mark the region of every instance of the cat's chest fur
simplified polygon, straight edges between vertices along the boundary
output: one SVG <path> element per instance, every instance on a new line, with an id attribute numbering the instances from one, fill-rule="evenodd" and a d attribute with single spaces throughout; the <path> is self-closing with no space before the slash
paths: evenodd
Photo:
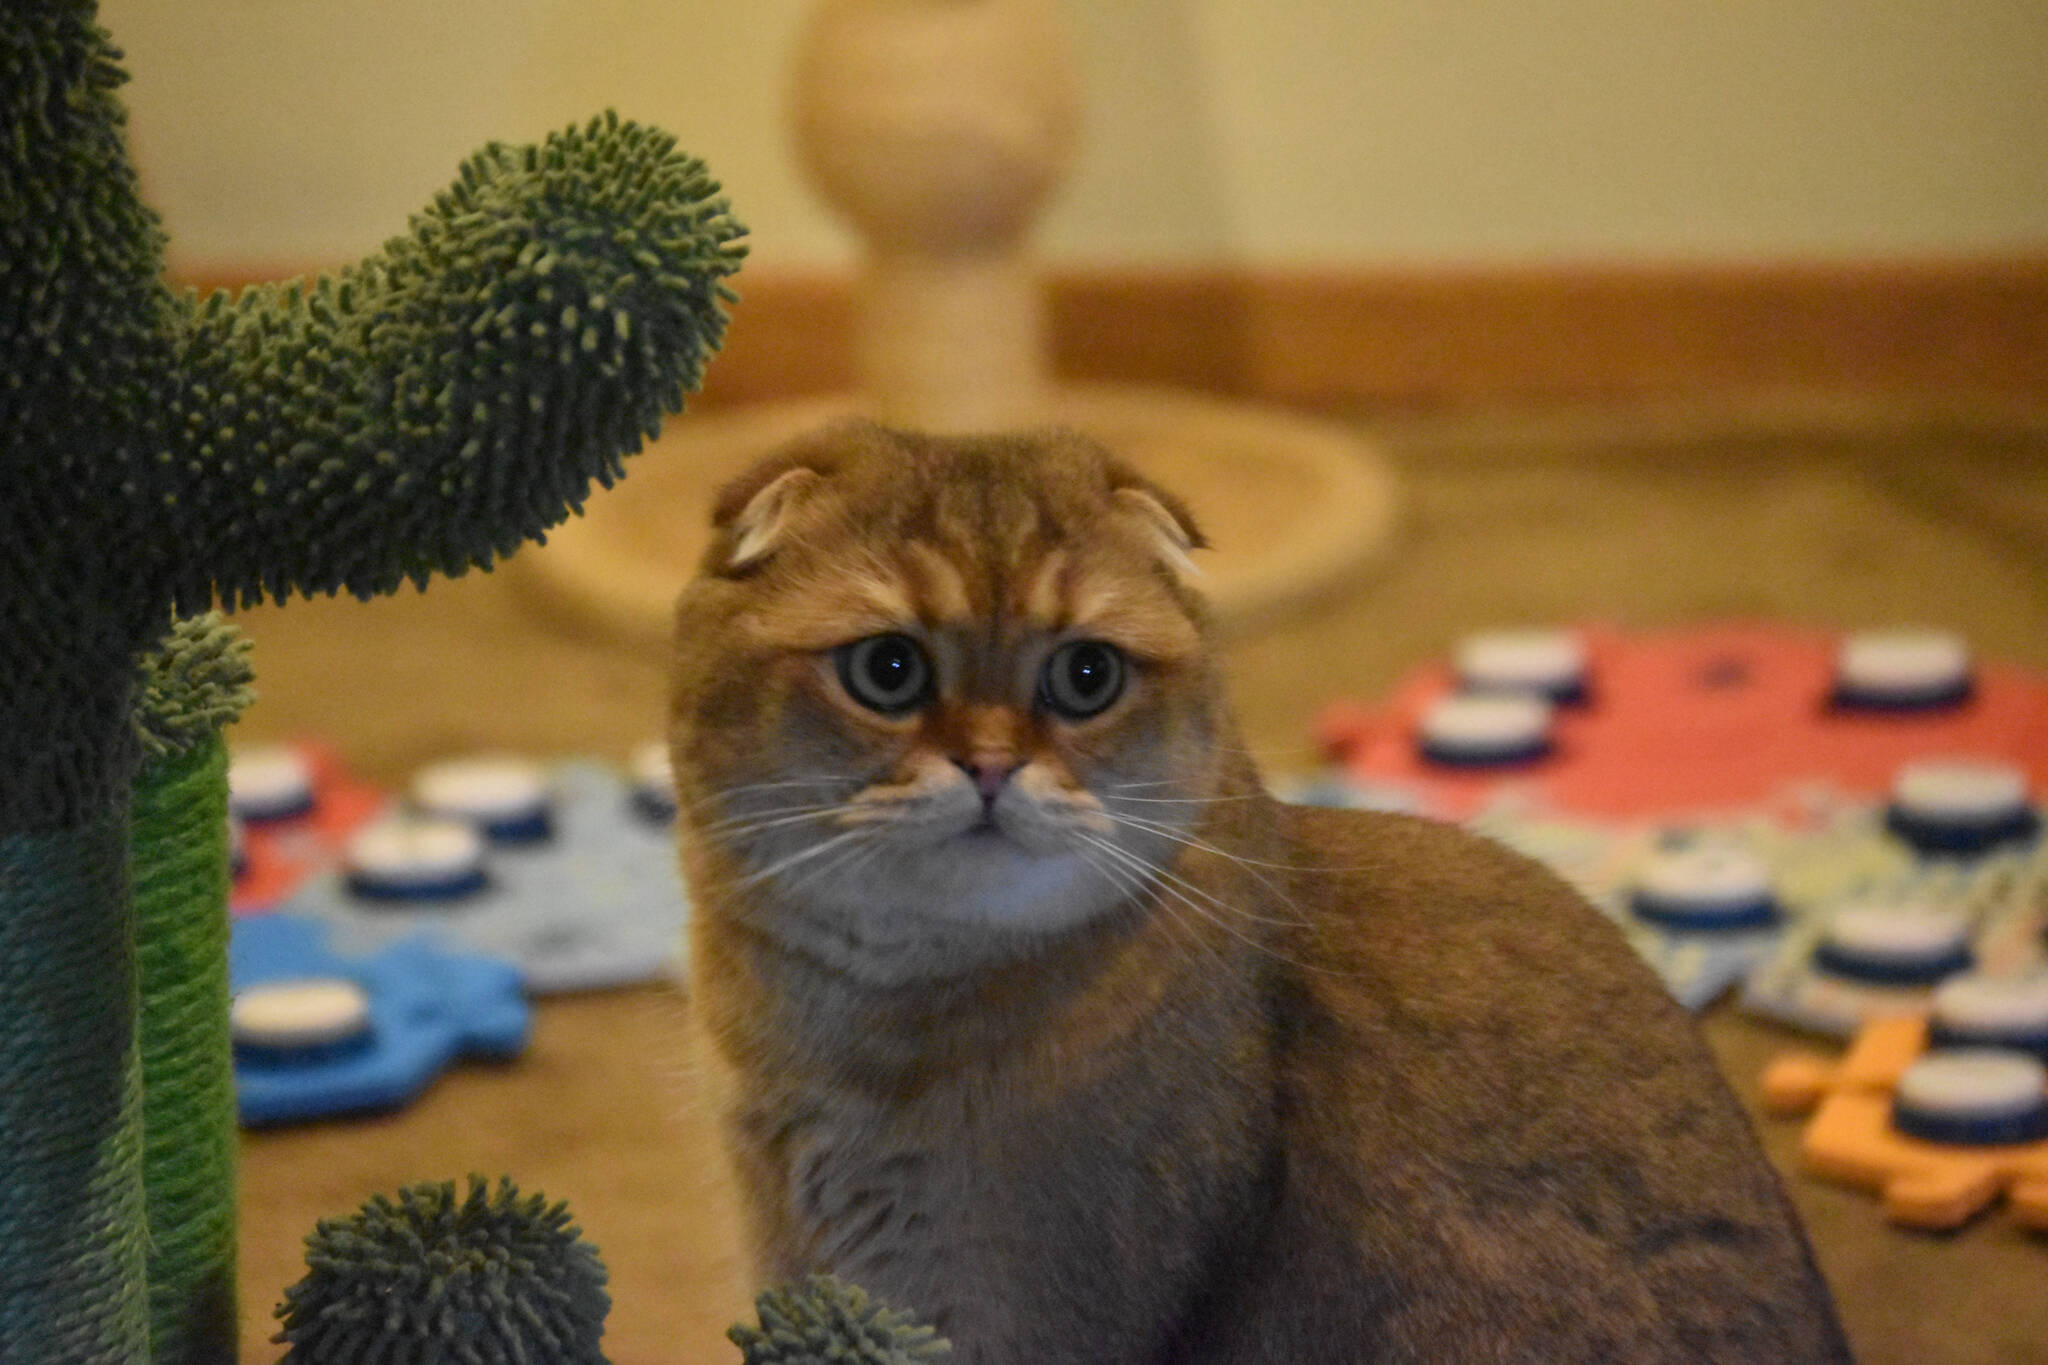
<path id="1" fill-rule="evenodd" d="M 811 1082 L 763 1086 L 758 1079 L 731 1091 L 726 1120 L 754 1217 L 753 1235 L 764 1279 L 788 1280 L 825 1268 L 885 1300 L 913 1307 L 952 1340 L 961 1365 L 1153 1359 L 1165 1348 L 1194 1288 L 1214 1272 L 1221 1228 L 1243 1230 L 1273 1137 L 1267 1059 L 1228 993 L 1210 1007 L 1091 1017 L 1085 1007 L 1040 1027 L 1037 1047 L 952 1067 L 920 1068 L 916 1092 L 865 1093 L 859 1085 Z M 1096 1320 L 1080 1331 L 1074 1315 L 1089 1304 Z"/>
<path id="2" fill-rule="evenodd" d="M 771 1200 L 782 1205 L 782 1226 L 767 1241 L 774 1278 L 789 1280 L 824 1267 L 892 1302 L 911 1305 L 961 1347 L 964 1361 L 997 1360 L 982 1343 L 1028 1343 L 1047 1316 L 1028 1301 L 1033 1291 L 990 1293 L 991 1286 L 1031 1286 L 1044 1280 L 1044 1229 L 1067 1221 L 1073 1201 L 1058 1197 L 1025 1209 L 1015 1196 L 1019 1175 L 1029 1169 L 1031 1188 L 1065 1190 L 1088 1178 L 1085 1150 L 1050 1146 L 1048 1133 L 1016 1128 L 999 1132 L 986 1121 L 964 1120 L 956 1103 L 913 1106 L 890 1113 L 858 1101 L 812 1097 L 788 1124 L 766 1176 Z M 1060 1343 L 1046 1338 L 1026 1347 L 1041 1359 L 1059 1359 Z M 1118 1296 L 1142 1297 L 1143 1285 L 1126 1284 Z M 1078 1260 L 1091 1261 L 1086 1245 L 1074 1245 Z M 1082 1242 L 1072 1227 L 1054 1237 Z"/>

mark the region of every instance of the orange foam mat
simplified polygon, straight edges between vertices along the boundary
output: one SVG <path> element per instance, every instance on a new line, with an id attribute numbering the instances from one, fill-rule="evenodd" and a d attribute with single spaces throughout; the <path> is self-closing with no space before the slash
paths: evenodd
<path id="1" fill-rule="evenodd" d="M 1815 1175 L 1879 1193 L 1887 1217 L 1902 1225 L 1931 1229 L 1959 1228 L 2005 1195 L 2013 1218 L 2027 1227 L 2048 1231 L 2048 1141 L 1979 1146 L 1934 1143 L 1902 1135 L 1891 1124 L 1892 1093 L 1901 1075 L 1926 1051 L 1927 1027 L 1924 1017 L 1903 1014 L 1867 1023 L 1839 1062 L 1803 1052 L 1775 1059 L 1762 1075 L 1762 1101 L 1772 1113 L 1789 1116 L 1811 1113 L 1801 1144 L 1801 1161 Z"/>

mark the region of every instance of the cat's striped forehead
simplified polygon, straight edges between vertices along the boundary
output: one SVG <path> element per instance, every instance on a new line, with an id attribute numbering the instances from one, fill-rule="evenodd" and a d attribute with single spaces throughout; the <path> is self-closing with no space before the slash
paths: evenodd
<path id="1" fill-rule="evenodd" d="M 808 466 L 820 475 L 788 522 L 789 551 L 775 573 L 762 576 L 765 600 L 753 618 L 759 637 L 792 648 L 824 648 L 868 633 L 912 627 L 995 636 L 1034 634 L 1090 635 L 1115 641 L 1139 656 L 1171 662 L 1197 651 L 1200 642 L 1190 599 L 1163 561 L 1155 525 L 1120 501 L 1103 454 L 1090 445 L 986 437 L 981 441 L 929 442 L 878 451 L 857 445 L 851 457 L 831 450 Z"/>

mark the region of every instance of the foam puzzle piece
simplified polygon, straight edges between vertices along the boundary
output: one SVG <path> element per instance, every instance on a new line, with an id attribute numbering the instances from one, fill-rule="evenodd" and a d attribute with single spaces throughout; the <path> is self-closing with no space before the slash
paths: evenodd
<path id="1" fill-rule="evenodd" d="M 1928 1025 L 1923 1015 L 1907 1014 L 1878 1018 L 1864 1025 L 1839 1063 L 1811 1054 L 1789 1054 L 1773 1060 L 1762 1076 L 1762 1096 L 1767 1110 L 1782 1116 L 1812 1115 L 1801 1140 L 1801 1160 L 1807 1169 L 1827 1179 L 1880 1193 L 1887 1217 L 1902 1225 L 1931 1229 L 1953 1229 L 1971 1220 L 2005 1195 L 2013 1218 L 2024 1226 L 2048 1232 L 2048 1141 L 1978 1146 L 1930 1142 L 1900 1134 L 1891 1123 L 1892 1094 L 1908 1068 L 1926 1051 Z"/>
<path id="2" fill-rule="evenodd" d="M 407 1103 L 457 1059 L 507 1060 L 524 1051 L 531 1019 L 518 970 L 507 963 L 448 949 L 419 937 L 397 941 L 366 957 L 338 953 L 328 945 L 326 926 L 295 915 L 276 913 L 240 918 L 232 927 L 229 956 L 231 988 L 236 991 L 282 982 L 341 977 L 362 987 L 369 999 L 370 1027 L 366 1036 L 348 1045 L 298 1052 L 237 1050 L 235 1065 L 238 1111 L 243 1124 L 252 1127 L 392 1109 Z"/>
<path id="3" fill-rule="evenodd" d="M 555 820 L 552 838 L 530 844 L 485 844 L 485 886 L 470 895 L 448 900 L 404 901 L 360 896 L 337 867 L 307 881 L 283 908 L 329 925 L 339 951 L 365 952 L 404 936 L 425 932 L 440 942 L 510 961 L 522 971 L 529 991 L 544 994 L 625 985 L 681 972 L 688 904 L 677 865 L 671 821 L 651 814 L 625 778 L 605 764 L 579 759 L 559 763 L 548 774 Z"/>
<path id="4" fill-rule="evenodd" d="M 303 758 L 312 776 L 313 804 L 306 813 L 283 819 L 243 822 L 242 861 L 231 886 L 230 909 L 236 913 L 253 913 L 277 908 L 309 879 L 337 865 L 350 834 L 388 807 L 388 793 L 351 775 L 330 746 L 309 740 L 296 740 L 285 746 Z"/>

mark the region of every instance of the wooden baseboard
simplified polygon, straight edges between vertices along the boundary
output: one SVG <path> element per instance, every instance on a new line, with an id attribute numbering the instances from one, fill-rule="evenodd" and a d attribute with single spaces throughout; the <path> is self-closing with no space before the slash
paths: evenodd
<path id="1" fill-rule="evenodd" d="M 1587 265 L 1421 269 L 1061 268 L 1047 274 L 1054 369 L 1067 378 L 1167 385 L 1325 409 L 1380 405 L 1435 406 L 1612 399 L 1712 399 L 1787 392 L 2048 403 L 2048 252 L 1980 259 L 1767 264 Z M 703 402 L 716 406 L 841 391 L 854 380 L 849 340 L 855 303 L 851 278 L 842 272 L 744 271 L 727 347 L 710 371 Z M 194 274 L 185 282 L 217 286 L 276 276 L 219 269 Z"/>

